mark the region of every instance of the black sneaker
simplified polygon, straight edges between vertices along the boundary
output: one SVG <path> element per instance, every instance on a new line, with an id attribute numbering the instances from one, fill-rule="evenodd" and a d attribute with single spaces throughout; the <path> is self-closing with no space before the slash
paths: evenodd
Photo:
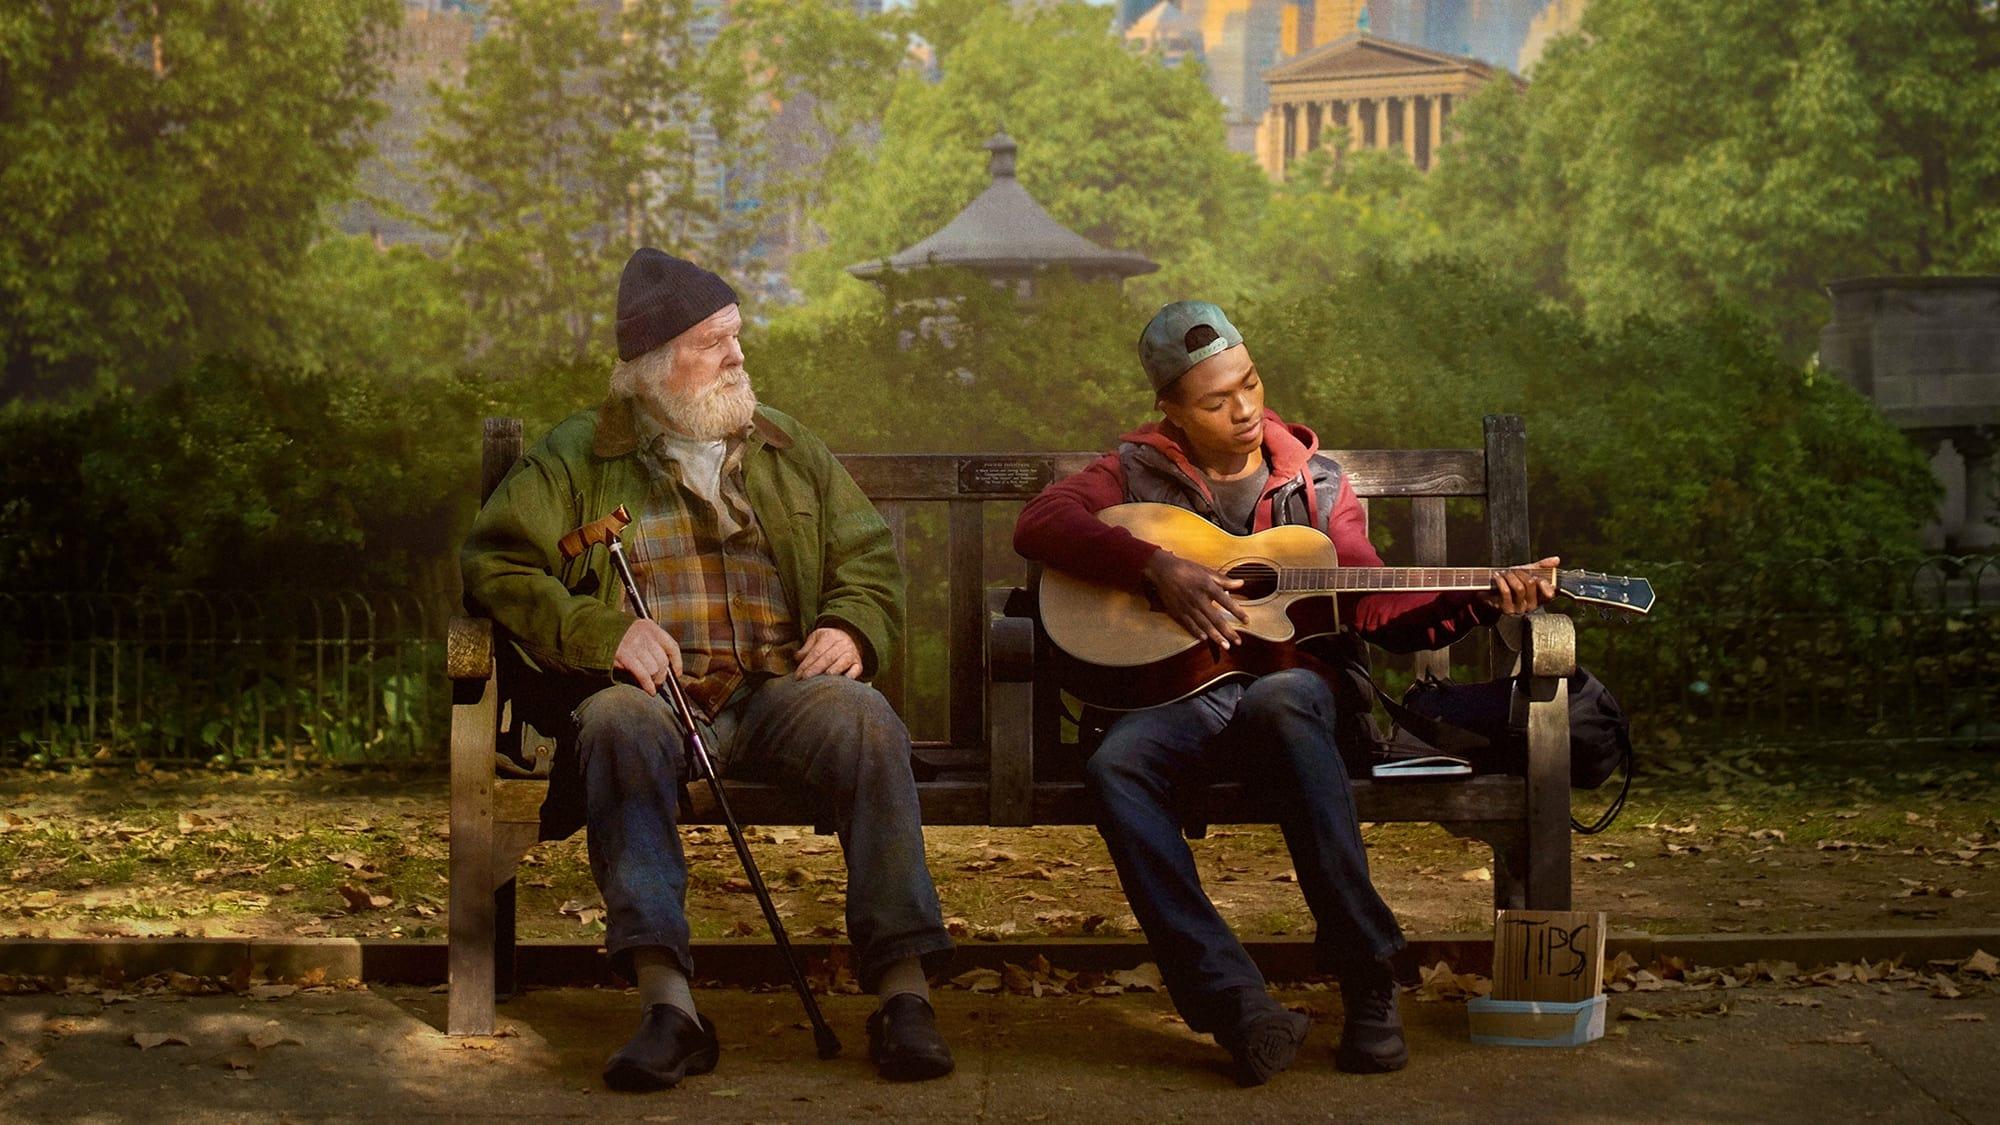
<path id="1" fill-rule="evenodd" d="M 1245 1087 L 1261 1085 L 1290 1066 L 1306 1037 L 1310 1022 L 1306 1015 L 1275 1006 L 1248 1016 L 1223 1042 L 1233 1061 L 1232 1074 L 1238 1084 Z"/>
<path id="2" fill-rule="evenodd" d="M 1344 1011 L 1342 1037 L 1336 1053 L 1336 1067 L 1342 1071 L 1360 1074 L 1383 1073 L 1402 1069 L 1408 1062 L 1408 1052 L 1397 1005 L 1398 986 L 1390 967 L 1384 962 L 1369 961 L 1342 973 L 1341 988 Z"/>
<path id="3" fill-rule="evenodd" d="M 927 1000 L 913 993 L 899 993 L 888 997 L 866 1023 L 870 1054 L 882 1078 L 899 1081 L 927 1080 L 950 1074 L 955 1065 L 951 1052 L 936 1026 L 934 1009 Z"/>
<path id="4" fill-rule="evenodd" d="M 602 1077 L 608 1087 L 623 1091 L 650 1091 L 673 1087 L 684 1077 L 709 1073 L 717 1066 L 719 1050 L 715 1027 L 706 1015 L 695 1020 L 673 1005 L 663 1003 L 651 1005 L 644 1014 L 639 1032 L 607 1061 Z"/>

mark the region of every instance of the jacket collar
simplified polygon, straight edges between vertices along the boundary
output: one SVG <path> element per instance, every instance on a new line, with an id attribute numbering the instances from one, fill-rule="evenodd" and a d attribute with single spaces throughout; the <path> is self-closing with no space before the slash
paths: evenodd
<path id="1" fill-rule="evenodd" d="M 597 408 L 592 453 L 600 459 L 613 459 L 634 454 L 638 447 L 639 431 L 634 405 L 628 396 L 610 395 Z M 752 447 L 765 444 L 780 450 L 791 448 L 793 437 L 760 406 L 754 414 L 749 442 Z"/>
<path id="2" fill-rule="evenodd" d="M 1276 412 L 1267 408 L 1264 417 L 1264 449 L 1269 466 L 1269 478 L 1265 491 L 1269 492 L 1298 476 L 1318 450 L 1318 438 L 1311 429 L 1301 424 L 1286 423 Z M 1121 436 L 1121 441 L 1138 444 L 1157 450 L 1206 493 L 1207 478 L 1193 464 L 1186 451 L 1184 432 L 1163 418 L 1160 422 L 1148 423 Z"/>

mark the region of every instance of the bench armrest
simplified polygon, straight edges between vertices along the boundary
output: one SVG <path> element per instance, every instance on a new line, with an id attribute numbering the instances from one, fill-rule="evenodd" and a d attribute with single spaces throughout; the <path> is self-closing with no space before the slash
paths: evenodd
<path id="1" fill-rule="evenodd" d="M 493 623 L 488 619 L 454 616 L 449 619 L 446 643 L 447 676 L 453 681 L 482 680 L 493 674 Z"/>
<path id="2" fill-rule="evenodd" d="M 1567 616 L 1538 611 L 1522 617 L 1502 617 L 1494 626 L 1495 632 L 1510 651 L 1517 655 L 1513 672 L 1540 678 L 1566 678 L 1576 671 L 1575 623 Z"/>
<path id="3" fill-rule="evenodd" d="M 987 605 L 988 609 L 986 647 L 988 681 L 994 683 L 1026 683 L 1034 680 L 1035 621 L 1030 617 L 1008 615 L 1009 603 L 1016 591 L 996 588 L 987 591 Z"/>

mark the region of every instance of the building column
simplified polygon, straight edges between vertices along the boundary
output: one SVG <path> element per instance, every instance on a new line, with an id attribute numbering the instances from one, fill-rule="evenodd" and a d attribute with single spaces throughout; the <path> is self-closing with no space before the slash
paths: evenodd
<path id="1" fill-rule="evenodd" d="M 1433 95 L 1429 100 L 1429 141 L 1428 166 L 1435 167 L 1437 160 L 1438 152 L 1443 142 L 1443 107 L 1445 95 Z"/>
<path id="2" fill-rule="evenodd" d="M 1343 103 L 1343 124 L 1348 132 L 1348 151 L 1360 151 L 1363 140 L 1362 104 L 1361 99 L 1353 99 Z"/>
<path id="3" fill-rule="evenodd" d="M 1964 460 L 1964 507 L 1959 542 L 1960 549 L 1986 550 L 2000 543 L 2000 530 L 1993 525 L 1996 512 L 1994 491 L 1997 483 L 1994 471 L 1995 442 L 1992 433 L 1983 430 L 1955 432 L 1952 440 Z"/>
<path id="4" fill-rule="evenodd" d="M 1321 102 L 1308 103 L 1303 107 L 1306 127 L 1305 152 L 1316 151 L 1320 146 L 1323 127 L 1324 108 Z"/>
<path id="5" fill-rule="evenodd" d="M 1278 108 L 1281 115 L 1282 125 L 1282 160 L 1280 166 L 1281 173 L 1286 170 L 1299 154 L 1297 143 L 1298 139 L 1297 105 L 1286 104 Z"/>
<path id="6" fill-rule="evenodd" d="M 1415 96 L 1407 95 L 1402 99 L 1403 117 L 1403 144 L 1407 157 L 1414 166 L 1417 162 L 1418 155 L 1417 138 L 1417 113 Z"/>
<path id="7" fill-rule="evenodd" d="M 1373 147 L 1379 149 L 1387 149 L 1389 142 L 1389 99 L 1385 97 L 1374 98 L 1375 120 L 1375 131 Z"/>

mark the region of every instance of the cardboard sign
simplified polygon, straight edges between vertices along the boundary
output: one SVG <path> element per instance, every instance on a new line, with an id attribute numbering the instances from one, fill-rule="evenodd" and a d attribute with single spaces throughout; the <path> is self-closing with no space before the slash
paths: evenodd
<path id="1" fill-rule="evenodd" d="M 1496 917 L 1492 997 L 1501 1000 L 1571 1002 L 1588 1000 L 1601 992 L 1605 928 L 1605 913 L 1520 910 L 1502 910 Z"/>

